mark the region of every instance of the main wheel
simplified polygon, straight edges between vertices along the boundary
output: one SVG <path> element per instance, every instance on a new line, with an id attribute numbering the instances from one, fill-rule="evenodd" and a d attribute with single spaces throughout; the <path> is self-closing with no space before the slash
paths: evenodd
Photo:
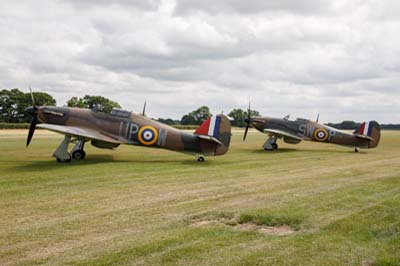
<path id="1" fill-rule="evenodd" d="M 83 160 L 85 158 L 86 154 L 84 150 L 75 150 L 72 154 L 72 158 L 75 160 Z"/>
<path id="2" fill-rule="evenodd" d="M 278 145 L 276 143 L 272 143 L 271 146 L 272 146 L 274 150 L 278 149 Z"/>
<path id="3" fill-rule="evenodd" d="M 198 162 L 204 162 L 205 160 L 206 159 L 202 156 L 199 156 L 197 159 Z"/>
<path id="4" fill-rule="evenodd" d="M 71 154 L 68 153 L 69 158 L 68 159 L 64 159 L 56 158 L 57 162 L 60 163 L 67 163 L 71 162 Z"/>

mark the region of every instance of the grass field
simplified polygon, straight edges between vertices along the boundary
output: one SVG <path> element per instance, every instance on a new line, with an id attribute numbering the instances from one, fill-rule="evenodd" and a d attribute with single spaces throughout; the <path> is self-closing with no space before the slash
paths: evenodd
<path id="1" fill-rule="evenodd" d="M 280 151 L 266 153 L 261 149 L 266 136 L 252 131 L 245 143 L 241 142 L 242 132 L 234 133 L 231 149 L 226 156 L 209 158 L 203 164 L 195 162 L 194 157 L 162 150 L 123 146 L 114 151 L 100 150 L 87 145 L 88 160 L 58 165 L 50 155 L 62 139 L 59 135 L 40 133 L 35 136 L 29 149 L 25 149 L 26 132 L 0 131 L 0 265 L 364 265 L 400 265 L 400 132 L 383 132 L 381 144 L 377 149 L 354 153 L 352 149 L 325 144 L 307 143 L 288 145 L 280 143 Z"/>

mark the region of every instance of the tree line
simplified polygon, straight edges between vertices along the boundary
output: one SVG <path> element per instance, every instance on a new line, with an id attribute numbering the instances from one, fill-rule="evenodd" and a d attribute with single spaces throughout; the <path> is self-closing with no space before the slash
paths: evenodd
<path id="1" fill-rule="evenodd" d="M 30 122 L 31 118 L 24 110 L 28 107 L 33 105 L 30 93 L 25 93 L 17 89 L 8 90 L 4 89 L 0 91 L 0 122 L 15 123 L 23 123 Z M 85 108 L 108 113 L 114 108 L 122 108 L 118 103 L 101 96 L 87 95 L 81 98 L 77 97 L 73 97 L 66 102 L 67 107 L 74 107 Z M 41 106 L 55 106 L 57 103 L 53 96 L 47 93 L 41 92 L 33 92 L 33 95 L 36 105 Z"/>
<path id="2" fill-rule="evenodd" d="M 25 93 L 17 89 L 12 89 L 10 90 L 4 89 L 0 91 L 0 122 L 13 123 L 25 123 L 30 122 L 31 117 L 25 112 L 26 108 L 33 105 L 30 93 Z M 66 106 L 71 107 L 87 108 L 96 111 L 110 113 L 113 108 L 121 108 L 120 104 L 102 96 L 94 95 L 86 95 L 83 97 L 72 97 L 66 102 Z M 168 118 L 160 118 L 156 120 L 160 122 L 169 125 L 199 125 L 212 115 L 208 106 L 202 106 L 186 114 L 179 120 Z M 237 127 L 245 127 L 246 125 L 244 121 L 248 116 L 248 111 L 238 108 L 230 111 L 227 116 L 231 118 L 231 125 Z M 42 92 L 34 92 L 33 95 L 37 106 L 41 106 L 45 105 L 50 106 L 54 106 L 57 104 L 55 99 L 50 94 Z M 345 121 L 336 124 L 332 123 L 328 123 L 327 125 L 340 129 L 347 130 L 352 130 L 358 127 L 360 123 L 352 121 Z M 383 129 L 400 129 L 400 124 L 388 124 L 386 125 L 381 125 Z M 251 117 L 256 117 L 260 115 L 259 111 L 251 110 Z"/>
<path id="3" fill-rule="evenodd" d="M 10 90 L 4 89 L 0 91 L 0 122 L 13 123 L 25 123 L 30 122 L 31 117 L 24 111 L 27 107 L 32 106 L 32 101 L 30 93 L 25 93 L 17 89 L 12 89 Z M 72 97 L 66 102 L 66 106 L 70 107 L 87 108 L 96 111 L 110 113 L 113 108 L 121 108 L 120 104 L 104 97 L 95 95 L 86 95 L 83 97 Z M 169 125 L 199 125 L 212 115 L 208 106 L 202 106 L 182 116 L 181 120 L 176 120 L 169 118 L 159 118 L 158 121 Z M 50 94 L 42 92 L 32 92 L 37 106 L 41 106 L 45 105 L 50 106 L 54 106 L 57 104 L 55 99 Z M 227 115 L 232 118 L 232 126 L 244 127 L 245 124 L 244 120 L 248 115 L 246 110 L 238 109 L 234 109 Z M 259 112 L 252 110 L 252 116 L 258 116 Z"/>

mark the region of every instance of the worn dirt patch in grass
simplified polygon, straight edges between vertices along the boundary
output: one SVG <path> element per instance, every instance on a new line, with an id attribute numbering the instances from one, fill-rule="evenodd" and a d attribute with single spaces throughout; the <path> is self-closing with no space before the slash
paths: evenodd
<path id="1" fill-rule="evenodd" d="M 238 223 L 236 218 L 232 219 L 220 218 L 222 219 L 217 219 L 195 220 L 191 221 L 190 226 L 195 227 L 203 227 L 221 225 L 228 226 L 236 230 L 243 231 L 253 231 L 261 233 L 267 235 L 284 236 L 293 234 L 299 231 L 296 230 L 289 225 L 269 226 L 263 225 L 259 225 L 252 223 Z"/>

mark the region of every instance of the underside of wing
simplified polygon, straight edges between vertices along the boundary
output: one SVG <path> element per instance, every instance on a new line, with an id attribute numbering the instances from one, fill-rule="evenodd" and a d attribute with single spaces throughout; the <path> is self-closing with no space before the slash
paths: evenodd
<path id="1" fill-rule="evenodd" d="M 125 143 L 127 141 L 124 141 L 108 134 L 103 133 L 103 132 L 81 127 L 65 126 L 61 125 L 43 124 L 38 124 L 37 127 L 45 129 L 66 135 L 70 135 L 75 137 L 79 137 L 91 140 L 96 140 L 117 144 Z"/>
<path id="2" fill-rule="evenodd" d="M 264 133 L 266 133 L 270 135 L 273 135 L 279 137 L 290 138 L 299 141 L 303 140 L 302 138 L 291 133 L 285 131 L 274 129 L 270 129 L 266 128 L 268 129 L 264 129 Z"/>

